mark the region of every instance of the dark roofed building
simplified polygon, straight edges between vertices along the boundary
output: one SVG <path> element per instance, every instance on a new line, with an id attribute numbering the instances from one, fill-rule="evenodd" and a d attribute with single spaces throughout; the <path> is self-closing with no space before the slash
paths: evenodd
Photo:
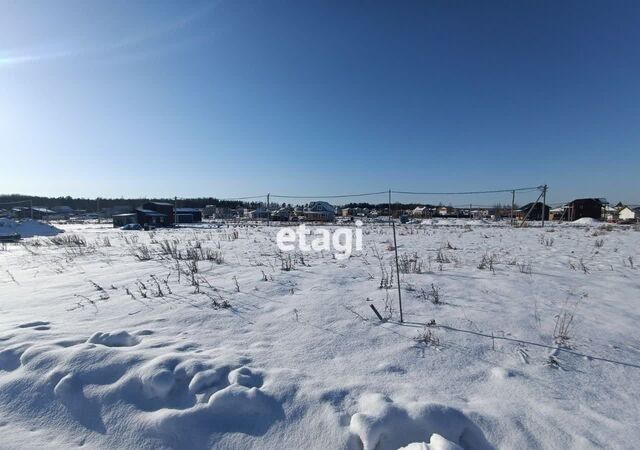
<path id="1" fill-rule="evenodd" d="M 136 208 L 137 223 L 144 227 L 150 226 L 157 227 L 165 227 L 169 226 L 173 224 L 173 214 L 170 216 L 153 210 L 142 208 Z"/>
<path id="2" fill-rule="evenodd" d="M 176 208 L 176 223 L 198 223 L 202 222 L 202 210 L 195 208 Z"/>
<path id="3" fill-rule="evenodd" d="M 139 213 L 140 211 L 145 212 L 149 212 L 148 217 L 160 217 L 149 213 L 156 212 L 166 217 L 162 221 L 162 225 L 154 225 L 157 226 L 172 226 L 175 220 L 175 216 L 174 205 L 170 203 L 164 202 L 146 202 L 139 208 L 135 211 L 138 213 L 138 223 L 144 227 L 144 223 L 140 220 L 141 217 Z"/>
<path id="4" fill-rule="evenodd" d="M 117 214 L 112 216 L 113 224 L 114 227 L 121 227 L 126 225 L 131 224 L 137 223 L 137 213 L 127 213 L 123 214 Z"/>
<path id="5" fill-rule="evenodd" d="M 56 212 L 48 209 L 44 207 L 17 207 L 12 209 L 12 213 L 16 218 L 21 219 L 29 218 L 33 217 L 33 219 L 40 220 L 45 219 L 56 214 Z"/>
<path id="6" fill-rule="evenodd" d="M 543 217 L 543 202 L 533 202 L 522 206 L 517 212 L 515 217 L 519 220 L 523 220 L 526 216 L 528 220 L 541 221 Z M 544 205 L 544 219 L 549 220 L 550 207 L 548 205 Z"/>
<path id="7" fill-rule="evenodd" d="M 566 206 L 567 211 L 565 215 L 568 221 L 574 221 L 586 217 L 592 218 L 600 220 L 602 216 L 602 210 L 604 206 L 608 204 L 607 200 L 602 198 L 584 198 L 574 200 Z"/>

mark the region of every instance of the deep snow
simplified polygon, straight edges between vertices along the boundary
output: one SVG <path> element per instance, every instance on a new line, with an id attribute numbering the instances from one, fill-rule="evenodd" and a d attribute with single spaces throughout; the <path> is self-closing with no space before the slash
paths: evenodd
<path id="1" fill-rule="evenodd" d="M 61 232 L 55 227 L 40 221 L 30 219 L 16 220 L 5 218 L 0 218 L 0 236 L 4 236 L 18 234 L 23 238 L 27 238 L 37 236 L 53 236 Z"/>
<path id="2" fill-rule="evenodd" d="M 364 249 L 347 260 L 336 260 L 328 252 L 293 255 L 293 270 L 285 271 L 275 243 L 276 227 L 159 230 L 155 232 L 120 231 L 100 226 L 65 225 L 66 236 L 78 234 L 88 245 L 54 245 L 45 238 L 29 239 L 0 252 L 0 426 L 3 448 L 209 448 L 412 449 L 634 449 L 640 440 L 640 365 L 638 253 L 640 232 L 618 226 L 609 231 L 595 226 L 510 229 L 482 223 L 466 226 L 455 223 L 440 227 L 426 225 L 398 227 L 398 249 L 401 257 L 416 254 L 423 273 L 401 274 L 405 323 L 398 323 L 396 279 L 390 289 L 379 288 L 383 271 L 393 274 L 390 230 L 384 226 L 365 226 Z M 174 243 L 184 256 L 189 249 L 216 256 L 198 263 L 198 274 L 189 275 L 186 262 L 162 253 L 161 246 Z M 554 337 L 557 319 L 574 314 L 565 340 Z M 372 303 L 389 320 L 381 324 L 370 309 Z M 435 288 L 442 304 L 432 303 Z"/>

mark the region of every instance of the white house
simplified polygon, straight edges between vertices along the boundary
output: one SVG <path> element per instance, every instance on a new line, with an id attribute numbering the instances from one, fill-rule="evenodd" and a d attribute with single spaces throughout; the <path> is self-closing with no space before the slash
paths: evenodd
<path id="1" fill-rule="evenodd" d="M 455 213 L 455 209 L 453 207 L 449 206 L 439 206 L 437 209 L 437 214 L 441 216 L 446 216 L 451 215 Z"/>
<path id="2" fill-rule="evenodd" d="M 425 218 L 429 216 L 430 214 L 430 209 L 425 206 L 419 206 L 415 208 L 414 208 L 411 213 L 413 217 L 420 218 Z"/>
<path id="3" fill-rule="evenodd" d="M 489 215 L 489 211 L 486 209 L 478 209 L 474 210 L 470 210 L 470 217 L 474 219 L 478 219 L 487 218 Z"/>
<path id="4" fill-rule="evenodd" d="M 633 221 L 639 218 L 639 214 L 637 210 L 632 209 L 627 206 L 623 207 L 618 213 L 618 217 L 620 221 Z"/>

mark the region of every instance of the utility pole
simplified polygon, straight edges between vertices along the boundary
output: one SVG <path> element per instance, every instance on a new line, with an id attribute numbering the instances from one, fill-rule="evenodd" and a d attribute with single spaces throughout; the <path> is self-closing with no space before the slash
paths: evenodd
<path id="1" fill-rule="evenodd" d="M 30 216 L 33 221 L 33 201 L 31 198 L 30 203 Z"/>
<path id="2" fill-rule="evenodd" d="M 100 210 L 99 197 L 97 197 L 96 200 L 96 210 L 98 223 L 100 223 Z"/>
<path id="3" fill-rule="evenodd" d="M 515 200 L 515 190 L 513 190 L 512 192 L 512 196 L 511 213 L 511 224 L 513 227 L 514 223 L 514 218 Z"/>
<path id="4" fill-rule="evenodd" d="M 392 219 L 391 204 L 391 189 L 389 189 L 388 196 L 388 207 L 389 221 L 389 225 L 393 224 L 392 223 Z"/>
<path id="5" fill-rule="evenodd" d="M 177 216 L 177 196 L 175 196 L 174 199 L 174 226 L 177 226 L 178 221 Z"/>
<path id="6" fill-rule="evenodd" d="M 270 226 L 270 213 L 269 209 L 270 199 L 270 193 L 268 193 L 267 196 L 267 203 L 266 207 L 267 217 L 268 226 Z"/>
<path id="7" fill-rule="evenodd" d="M 543 193 L 542 212 L 542 227 L 544 228 L 545 223 L 546 209 L 546 197 L 547 187 L 546 183 L 543 187 Z"/>

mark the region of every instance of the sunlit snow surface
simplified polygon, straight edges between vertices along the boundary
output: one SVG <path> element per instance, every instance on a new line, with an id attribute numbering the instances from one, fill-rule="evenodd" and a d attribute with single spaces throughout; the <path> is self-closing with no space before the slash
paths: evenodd
<path id="1" fill-rule="evenodd" d="M 0 448 L 57 448 L 376 449 L 543 449 L 636 448 L 640 438 L 640 270 L 640 232 L 620 226 L 602 230 L 598 224 L 515 229 L 478 222 L 466 227 L 461 221 L 398 226 L 398 255 L 416 259 L 420 273 L 401 274 L 404 323 L 400 324 L 391 233 L 385 225 L 364 226 L 364 249 L 346 260 L 337 260 L 329 252 L 292 254 L 293 268 L 285 271 L 275 241 L 276 227 L 205 227 L 154 231 L 122 231 L 103 225 L 55 225 L 66 231 L 54 245 L 48 237 L 31 238 L 0 250 Z M 186 258 L 195 251 L 204 257 L 195 274 Z M 558 322 L 573 315 L 565 337 L 558 337 Z M 394 274 L 390 289 L 380 288 L 382 273 Z M 374 305 L 387 320 L 380 323 L 369 306 Z M 182 260 L 170 255 L 166 248 L 176 248 Z M 433 289 L 438 290 L 440 305 L 433 304 Z"/>

